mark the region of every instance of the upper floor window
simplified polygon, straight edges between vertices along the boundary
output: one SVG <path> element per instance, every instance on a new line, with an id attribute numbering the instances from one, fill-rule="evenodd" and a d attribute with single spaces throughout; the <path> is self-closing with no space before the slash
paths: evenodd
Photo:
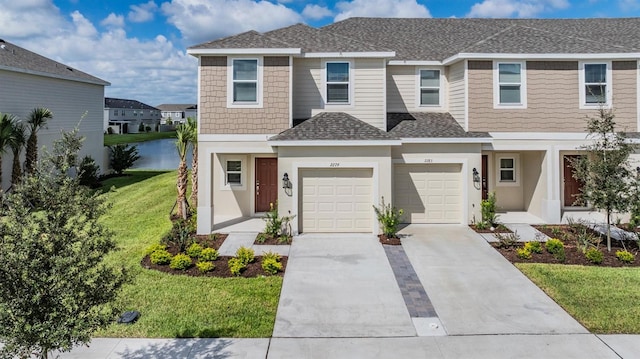
<path id="1" fill-rule="evenodd" d="M 581 63 L 580 70 L 580 90 L 581 108 L 590 108 L 596 106 L 609 106 L 611 103 L 611 62 L 605 63 Z"/>
<path id="2" fill-rule="evenodd" d="M 337 104 L 350 104 L 350 62 L 326 62 L 326 102 L 330 104 L 334 103 Z"/>
<path id="3" fill-rule="evenodd" d="M 126 114 L 125 110 L 121 110 L 121 115 L 124 116 L 125 116 L 125 112 Z"/>
<path id="4" fill-rule="evenodd" d="M 229 78 L 228 89 L 228 107 L 261 107 L 262 99 L 261 89 L 262 73 L 262 64 L 260 58 L 229 58 L 229 70 L 228 74 Z"/>
<path id="5" fill-rule="evenodd" d="M 118 110 L 114 110 L 113 112 L 114 116 L 117 116 L 118 114 Z"/>
<path id="6" fill-rule="evenodd" d="M 524 62 L 511 62 L 509 63 L 495 63 L 494 68 L 494 108 L 526 108 L 526 77 L 525 72 L 526 70 Z"/>
<path id="7" fill-rule="evenodd" d="M 440 96 L 441 92 L 440 70 L 424 69 L 419 69 L 419 90 L 420 106 L 441 106 Z"/>

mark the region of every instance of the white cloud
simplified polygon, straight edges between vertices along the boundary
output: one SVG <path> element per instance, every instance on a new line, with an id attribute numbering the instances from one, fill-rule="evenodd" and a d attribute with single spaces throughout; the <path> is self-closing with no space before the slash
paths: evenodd
<path id="1" fill-rule="evenodd" d="M 107 17 L 100 22 L 101 25 L 105 27 L 117 28 L 121 28 L 124 27 L 124 16 L 120 15 L 117 15 L 113 13 L 110 13 Z"/>
<path id="2" fill-rule="evenodd" d="M 342 1 L 337 3 L 336 8 L 341 12 L 335 17 L 335 21 L 339 21 L 352 17 L 402 17 L 406 18 L 427 17 L 432 17 L 429 11 L 424 5 L 418 4 L 416 0 L 353 0 L 351 1 Z"/>
<path id="3" fill-rule="evenodd" d="M 161 7 L 164 14 L 168 17 L 168 22 L 179 28 L 187 46 L 250 30 L 254 30 L 262 32 L 297 23 L 302 21 L 302 17 L 293 10 L 281 4 L 276 4 L 268 1 L 238 0 L 174 0 L 163 3 Z"/>
<path id="4" fill-rule="evenodd" d="M 553 10 L 568 8 L 570 5 L 568 0 L 485 0 L 480 3 L 474 3 L 467 17 L 480 17 L 497 18 L 516 17 L 527 18 L 534 17 L 543 12 Z"/>
<path id="5" fill-rule="evenodd" d="M 316 4 L 307 4 L 302 12 L 303 17 L 314 20 L 317 20 L 334 15 L 327 7 L 320 6 Z"/>
<path id="6" fill-rule="evenodd" d="M 638 0 L 619 0 L 618 4 L 620 8 L 624 11 L 635 11 L 640 9 L 640 1 Z"/>
<path id="7" fill-rule="evenodd" d="M 21 1 L 9 0 L 0 0 L 0 20 L 2 36 L 8 39 L 12 38 L 14 39 L 27 38 L 32 36 L 36 36 L 44 32 L 55 32 L 60 31 L 66 26 L 65 22 L 60 13 L 59 9 L 53 4 L 51 0 L 25 0 Z"/>
<path id="8" fill-rule="evenodd" d="M 152 0 L 148 2 L 143 4 L 137 5 L 131 5 L 130 7 L 131 11 L 129 12 L 127 17 L 129 21 L 138 23 L 147 22 L 153 20 L 154 14 L 158 9 L 157 4 Z"/>

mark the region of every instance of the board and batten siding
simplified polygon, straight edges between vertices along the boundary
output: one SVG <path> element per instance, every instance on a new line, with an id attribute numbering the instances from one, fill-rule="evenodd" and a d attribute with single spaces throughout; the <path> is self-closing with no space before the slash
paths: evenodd
<path id="1" fill-rule="evenodd" d="M 465 63 L 463 60 L 448 67 L 447 74 L 449 85 L 449 92 L 448 90 L 449 97 L 448 101 L 450 113 L 459 124 L 464 128 L 465 126 Z"/>
<path id="2" fill-rule="evenodd" d="M 0 70 L 0 112 L 12 114 L 26 120 L 31 110 L 37 107 L 49 108 L 53 114 L 53 118 L 47 122 L 47 126 L 40 129 L 38 133 L 38 145 L 41 157 L 43 145 L 50 151 L 54 140 L 60 138 L 61 130 L 69 131 L 78 126 L 80 134 L 86 138 L 80 153 L 81 157 L 89 155 L 105 170 L 104 164 L 103 133 L 104 109 L 104 86 L 100 85 L 74 81 L 4 70 Z M 2 162 L 2 185 L 5 190 L 10 182 L 12 156 L 10 152 L 3 155 Z"/>
<path id="3" fill-rule="evenodd" d="M 585 132 L 587 117 L 597 116 L 597 109 L 580 109 L 578 61 L 527 61 L 527 109 L 494 109 L 493 100 L 493 61 L 468 61 L 469 131 L 521 132 Z M 637 132 L 637 61 L 612 61 L 612 99 L 618 130 Z"/>
<path id="4" fill-rule="evenodd" d="M 325 105 L 323 100 L 324 82 L 322 78 L 323 68 L 325 61 L 333 59 L 294 59 L 293 86 L 293 119 L 306 119 L 322 112 L 345 112 L 361 120 L 386 131 L 385 94 L 385 65 L 382 59 L 351 59 L 353 65 L 352 69 L 353 83 L 353 98 L 350 105 Z M 345 59 L 336 59 L 337 62 Z"/>

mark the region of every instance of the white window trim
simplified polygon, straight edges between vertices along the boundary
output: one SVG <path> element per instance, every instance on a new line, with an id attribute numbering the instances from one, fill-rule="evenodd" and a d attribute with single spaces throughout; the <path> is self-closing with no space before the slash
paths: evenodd
<path id="1" fill-rule="evenodd" d="M 416 96 L 415 107 L 419 109 L 421 108 L 438 109 L 445 109 L 445 86 L 446 80 L 444 72 L 444 68 L 440 67 L 416 67 Z M 425 105 L 421 104 L 421 70 L 435 70 L 439 71 L 440 76 L 439 77 L 440 82 L 439 85 L 439 105 Z M 427 88 L 435 88 L 433 87 L 424 87 Z"/>
<path id="2" fill-rule="evenodd" d="M 520 173 L 521 171 L 520 158 L 519 154 L 504 153 L 502 154 L 497 154 L 495 158 L 495 165 L 496 171 L 495 175 L 496 181 L 496 187 L 511 187 L 520 186 Z M 501 169 L 500 165 L 501 159 L 513 159 L 514 163 L 514 181 L 501 181 L 500 178 Z"/>
<path id="3" fill-rule="evenodd" d="M 334 60 L 327 60 L 323 62 L 321 74 L 322 78 L 322 96 L 323 102 L 325 107 L 353 107 L 355 103 L 354 98 L 354 82 L 355 72 L 354 61 L 351 59 L 336 59 Z M 349 85 L 348 94 L 349 97 L 348 102 L 337 102 L 329 103 L 327 97 L 327 63 L 349 63 L 349 78 L 348 87 Z"/>
<path id="4" fill-rule="evenodd" d="M 246 184 L 247 172 L 246 161 L 244 158 L 232 156 L 224 156 L 220 159 L 222 168 L 221 175 L 222 173 L 221 186 L 221 190 L 246 190 Z M 227 183 L 227 161 L 240 161 L 241 163 L 240 179 L 241 183 L 237 184 Z"/>
<path id="5" fill-rule="evenodd" d="M 494 109 L 527 109 L 527 80 L 526 69 L 526 61 L 493 61 L 493 89 Z M 500 93 L 499 70 L 499 64 L 519 64 L 521 67 L 520 100 L 522 101 L 518 104 L 504 104 L 500 103 Z"/>
<path id="6" fill-rule="evenodd" d="M 605 108 L 612 108 L 612 86 L 612 61 L 579 61 L 579 81 L 580 109 L 597 109 L 602 106 Z M 605 95 L 606 99 L 606 103 L 602 104 L 598 103 L 586 103 L 586 99 L 585 64 L 605 64 L 607 73 L 606 74 L 606 90 Z"/>
<path id="7" fill-rule="evenodd" d="M 263 103 L 263 57 L 237 57 L 227 56 L 227 108 L 263 108 Z M 257 60 L 257 102 L 233 102 L 233 86 L 234 82 L 233 77 L 233 60 Z"/>

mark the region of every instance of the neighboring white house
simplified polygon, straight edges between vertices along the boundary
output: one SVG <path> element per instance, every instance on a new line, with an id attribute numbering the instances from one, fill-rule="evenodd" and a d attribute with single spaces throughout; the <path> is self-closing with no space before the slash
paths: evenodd
<path id="1" fill-rule="evenodd" d="M 47 126 L 38 132 L 38 146 L 50 149 L 54 140 L 60 137 L 61 130 L 70 130 L 79 125 L 81 135 L 86 137 L 80 156 L 89 155 L 100 165 L 104 164 L 102 111 L 103 111 L 104 88 L 110 83 L 66 65 L 52 60 L 0 39 L 0 112 L 14 114 L 25 121 L 32 109 L 39 107 L 47 108 L 53 112 L 53 119 L 49 120 Z M 6 152 L 3 156 L 2 167 L 2 183 L 5 190 L 10 183 L 12 155 Z"/>
<path id="2" fill-rule="evenodd" d="M 160 124 L 161 112 L 159 109 L 136 100 L 113 98 L 106 97 L 104 100 L 104 130 L 106 131 L 108 127 L 112 127 L 116 133 L 139 133 L 139 127 L 141 123 L 146 127 L 150 127 L 152 131 L 157 131 L 156 127 Z"/>
<path id="3" fill-rule="evenodd" d="M 167 123 L 165 122 L 171 117 L 172 122 L 179 122 L 184 123 L 188 117 L 189 118 L 197 119 L 197 104 L 162 104 L 155 107 L 161 110 L 162 119 L 162 123 Z"/>

